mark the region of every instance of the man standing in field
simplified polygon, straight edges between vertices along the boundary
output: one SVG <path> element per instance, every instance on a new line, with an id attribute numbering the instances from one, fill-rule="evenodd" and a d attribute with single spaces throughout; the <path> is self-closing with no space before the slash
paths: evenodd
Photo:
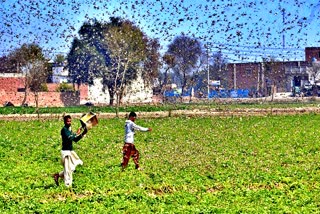
<path id="1" fill-rule="evenodd" d="M 73 141 L 78 142 L 87 132 L 87 128 L 84 128 L 83 132 L 81 133 L 80 134 L 81 130 L 80 127 L 77 132 L 77 133 L 72 132 L 71 125 L 72 120 L 70 115 L 66 115 L 65 117 L 64 115 L 64 126 L 61 130 L 62 143 L 61 158 L 61 163 L 64 167 L 64 170 L 59 173 L 57 173 L 53 175 L 56 185 L 59 185 L 59 178 L 65 179 L 64 180 L 64 184 L 68 187 L 72 185 L 72 174 L 75 169 L 77 165 L 82 165 L 83 163 L 76 153 L 73 149 L 73 144 L 72 146 Z"/>
<path id="2" fill-rule="evenodd" d="M 142 170 L 141 169 L 139 165 L 139 152 L 136 148 L 134 144 L 134 138 L 135 130 L 144 131 L 142 132 L 152 131 L 152 129 L 150 128 L 146 128 L 139 126 L 135 124 L 135 120 L 137 116 L 135 112 L 130 112 L 128 120 L 125 121 L 125 134 L 124 145 L 122 150 L 123 154 L 123 160 L 121 164 L 122 168 L 123 169 L 127 167 L 130 157 L 132 157 L 135 164 L 135 168 L 138 170 Z"/>

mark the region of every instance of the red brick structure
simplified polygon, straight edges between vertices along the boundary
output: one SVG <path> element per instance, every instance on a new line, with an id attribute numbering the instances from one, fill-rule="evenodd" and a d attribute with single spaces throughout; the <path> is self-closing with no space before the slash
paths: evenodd
<path id="1" fill-rule="evenodd" d="M 47 84 L 48 88 L 48 92 L 39 92 L 39 107 L 52 107 L 75 106 L 80 105 L 82 101 L 87 99 L 88 95 L 88 85 L 81 85 L 78 92 L 58 92 L 57 88 L 59 84 L 55 84 Z M 5 102 L 9 101 L 16 106 L 20 106 L 25 96 L 25 87 L 24 82 L 25 78 L 20 74 L 15 74 L 5 73 L 0 75 L 0 105 L 3 105 Z M 27 90 L 27 96 L 26 103 L 30 106 L 35 106 L 35 98 L 33 93 Z"/>
<path id="2" fill-rule="evenodd" d="M 252 92 L 256 92 L 264 96 L 270 95 L 270 87 L 273 86 L 275 87 L 275 92 L 290 92 L 293 86 L 301 86 L 308 81 L 308 75 L 306 71 L 308 67 L 312 67 L 312 60 L 320 61 L 320 47 L 306 47 L 305 50 L 305 61 L 289 61 L 283 62 L 279 61 L 271 63 L 265 63 L 261 62 L 253 63 L 231 63 L 227 65 L 225 72 L 226 85 L 225 87 L 229 89 L 248 89 Z"/>
<path id="3" fill-rule="evenodd" d="M 20 74 L 18 74 L 12 73 L 14 74 L 9 73 L 5 73 L 0 75 L 0 93 L 3 92 L 16 92 L 20 89 L 22 89 L 24 88 L 25 80 L 24 76 Z"/>
<path id="4" fill-rule="evenodd" d="M 269 64 L 260 62 L 244 63 L 231 63 L 227 65 L 223 72 L 223 80 L 225 89 L 249 89 L 252 96 L 259 94 L 259 95 L 266 96 L 270 95 L 271 85 L 274 92 L 290 92 L 293 86 L 304 86 L 302 85 L 310 80 L 306 69 L 312 67 L 312 60 L 320 61 L 320 47 L 305 47 L 305 61 L 296 61 L 280 62 L 280 61 Z M 77 92 L 57 92 L 58 84 L 47 84 L 48 88 L 48 92 L 41 92 L 39 95 L 39 106 L 75 106 L 85 103 L 88 99 L 89 93 L 89 89 L 88 85 L 81 85 Z M 22 74 L 10 73 L 0 73 L 0 106 L 9 101 L 17 106 L 21 105 L 25 95 L 24 88 L 25 88 L 24 83 L 25 78 Z M 31 92 L 27 92 L 27 102 L 29 106 L 35 106 L 34 94 Z"/>
<path id="5" fill-rule="evenodd" d="M 317 61 L 320 61 L 320 47 L 306 47 L 305 50 L 305 61 L 307 62 L 311 62 L 314 57 Z"/>

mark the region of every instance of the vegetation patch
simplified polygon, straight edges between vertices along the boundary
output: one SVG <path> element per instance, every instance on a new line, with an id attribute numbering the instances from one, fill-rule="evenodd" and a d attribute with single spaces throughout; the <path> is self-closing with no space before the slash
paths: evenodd
<path id="1" fill-rule="evenodd" d="M 1 121 L 0 140 L 0 165 L 2 172 L 0 180 L 0 213 L 64 213 L 149 213 L 153 212 L 184 213 L 207 213 L 211 212 L 234 213 L 265 213 L 266 211 L 274 213 L 316 213 L 320 205 L 319 198 L 320 188 L 319 179 L 319 147 L 318 143 L 319 130 L 317 126 L 320 116 L 315 114 L 305 114 L 293 116 L 217 117 L 192 117 L 158 118 L 152 119 L 140 118 L 138 124 L 154 128 L 151 133 L 136 133 L 136 146 L 141 154 L 140 163 L 144 170 L 140 171 L 135 170 L 131 159 L 126 171 L 121 171 L 120 163 L 122 157 L 123 129 L 124 119 L 100 119 L 99 125 L 90 130 L 86 137 L 75 145 L 76 152 L 84 162 L 84 166 L 79 166 L 74 174 L 73 188 L 67 188 L 63 184 L 56 186 L 51 174 L 62 170 L 60 159 L 61 140 L 59 132 L 63 124 L 62 120 L 34 121 Z M 81 126 L 75 118 L 72 127 Z"/>

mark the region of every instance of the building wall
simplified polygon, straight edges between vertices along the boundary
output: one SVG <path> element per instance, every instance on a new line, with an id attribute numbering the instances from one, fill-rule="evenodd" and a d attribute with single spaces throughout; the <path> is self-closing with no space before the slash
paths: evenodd
<path id="1" fill-rule="evenodd" d="M 73 92 L 40 92 L 38 97 L 39 97 L 38 103 L 40 108 L 41 107 L 55 107 L 72 106 L 76 106 L 80 104 L 80 98 L 77 93 Z M 12 103 L 16 106 L 20 106 L 21 105 L 24 98 L 25 94 L 24 92 L 0 92 L 0 102 L 2 106 L 6 101 L 10 101 Z M 30 92 L 27 93 L 27 98 L 26 103 L 29 105 L 27 106 L 31 106 L 35 107 L 36 106 L 34 94 Z"/>
<path id="2" fill-rule="evenodd" d="M 122 100 L 123 103 L 150 103 L 152 102 L 153 92 L 152 87 L 145 84 L 141 74 L 139 74 L 138 77 L 131 85 L 127 86 L 125 91 L 124 96 Z"/>
<path id="3" fill-rule="evenodd" d="M 141 79 L 141 75 L 137 75 L 139 76 L 130 86 L 126 87 L 124 94 L 124 96 L 122 99 L 122 103 L 149 103 L 153 102 L 153 98 L 152 100 L 153 94 L 152 88 L 151 86 L 147 87 L 144 83 L 142 77 Z M 107 88 L 103 91 L 103 86 L 101 82 L 101 78 L 98 78 L 94 80 L 94 84 L 89 86 L 88 91 L 88 95 L 86 101 L 82 101 L 85 102 L 91 102 L 98 105 L 108 105 L 110 102 L 110 96 Z"/>
<path id="4" fill-rule="evenodd" d="M 312 64 L 306 61 L 291 61 L 289 62 L 278 62 L 270 66 L 272 70 L 268 70 L 267 65 L 261 62 L 255 63 L 236 63 L 228 65 L 226 71 L 226 76 L 228 80 L 228 89 L 248 89 L 252 92 L 258 91 L 262 96 L 268 95 L 268 91 L 270 91 L 270 87 L 274 84 L 276 87 L 275 92 L 290 92 L 292 89 L 294 79 L 301 79 L 301 86 L 303 86 L 308 80 L 307 68 Z"/>
<path id="5" fill-rule="evenodd" d="M 0 92 L 17 92 L 17 89 L 20 88 L 24 88 L 25 83 L 25 79 L 24 75 L 16 73 L 1 73 L 0 78 Z"/>
<path id="6" fill-rule="evenodd" d="M 81 101 L 87 99 L 88 95 L 88 86 L 84 84 L 79 87 L 79 92 L 57 92 L 57 87 L 58 89 L 59 84 L 49 83 L 51 84 L 47 84 L 48 88 L 48 92 L 39 92 L 39 107 L 52 107 L 73 106 L 80 105 Z M 24 88 L 24 75 L 19 74 L 4 73 L 0 75 L 0 106 L 9 101 L 16 106 L 20 106 L 25 96 L 25 92 L 19 92 L 18 89 L 20 88 Z M 27 90 L 27 98 L 26 103 L 30 106 L 35 106 L 35 98 L 33 93 Z"/>
<path id="7" fill-rule="evenodd" d="M 318 61 L 320 61 L 320 47 L 306 47 L 305 50 L 305 61 L 310 63 L 312 60 L 312 58 L 314 58 Z"/>
<path id="8" fill-rule="evenodd" d="M 103 78 L 97 78 L 93 81 L 94 83 L 94 84 L 89 86 L 88 90 L 88 94 L 87 98 L 85 102 L 91 102 L 98 105 L 104 105 L 109 104 L 110 97 L 109 94 L 108 90 L 103 90 L 102 79 Z"/>
<path id="9" fill-rule="evenodd" d="M 91 102 L 97 105 L 108 105 L 110 100 L 108 90 L 103 91 L 102 88 L 101 79 L 96 79 L 93 86 L 89 86 L 85 84 L 80 85 L 80 87 L 76 86 L 76 90 L 79 92 L 58 92 L 57 89 L 60 83 L 47 83 L 48 92 L 39 92 L 39 107 L 51 107 L 74 106 L 84 104 L 87 102 Z M 16 107 L 21 105 L 25 95 L 25 92 L 19 92 L 18 90 L 19 88 L 24 89 L 24 76 L 17 74 L 7 74 L 0 74 L 0 105 L 2 105 L 8 101 L 12 102 Z M 138 78 L 131 86 L 127 87 L 125 94 L 123 98 L 123 103 L 138 103 L 153 102 L 153 93 L 151 87 L 146 87 L 143 82 L 142 78 Z M 34 95 L 31 91 L 27 91 L 27 98 L 26 103 L 30 106 L 35 106 L 35 100 Z"/>
<path id="10" fill-rule="evenodd" d="M 63 67 L 64 66 L 61 66 L 57 67 L 53 67 L 52 70 L 52 82 L 55 83 L 59 83 L 68 82 L 69 78 L 68 77 L 68 70 Z"/>

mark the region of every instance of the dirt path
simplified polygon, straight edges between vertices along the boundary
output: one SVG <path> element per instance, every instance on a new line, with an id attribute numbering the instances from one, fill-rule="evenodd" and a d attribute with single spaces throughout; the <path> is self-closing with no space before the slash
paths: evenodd
<path id="1" fill-rule="evenodd" d="M 257 116 L 280 115 L 289 115 L 308 114 L 313 113 L 317 114 L 320 113 L 320 107 L 304 107 L 302 108 L 270 108 L 266 109 L 256 108 L 246 108 L 227 110 L 219 110 L 215 109 L 207 110 L 202 110 L 198 109 L 192 110 L 176 110 L 168 111 L 146 112 L 137 112 L 140 118 L 150 118 L 173 117 L 185 116 L 190 117 L 203 117 L 226 116 Z M 42 120 L 52 119 L 61 120 L 64 114 L 40 114 L 40 117 L 36 114 L 22 114 L 24 115 L 16 114 L 9 114 L 7 115 L 0 115 L 0 120 L 14 120 L 18 121 L 35 120 L 39 119 Z M 113 118 L 117 117 L 115 113 L 97 113 L 97 117 L 103 119 Z M 74 118 L 81 118 L 83 113 L 71 113 L 70 115 Z M 122 112 L 118 114 L 120 118 L 125 118 L 127 114 Z"/>

